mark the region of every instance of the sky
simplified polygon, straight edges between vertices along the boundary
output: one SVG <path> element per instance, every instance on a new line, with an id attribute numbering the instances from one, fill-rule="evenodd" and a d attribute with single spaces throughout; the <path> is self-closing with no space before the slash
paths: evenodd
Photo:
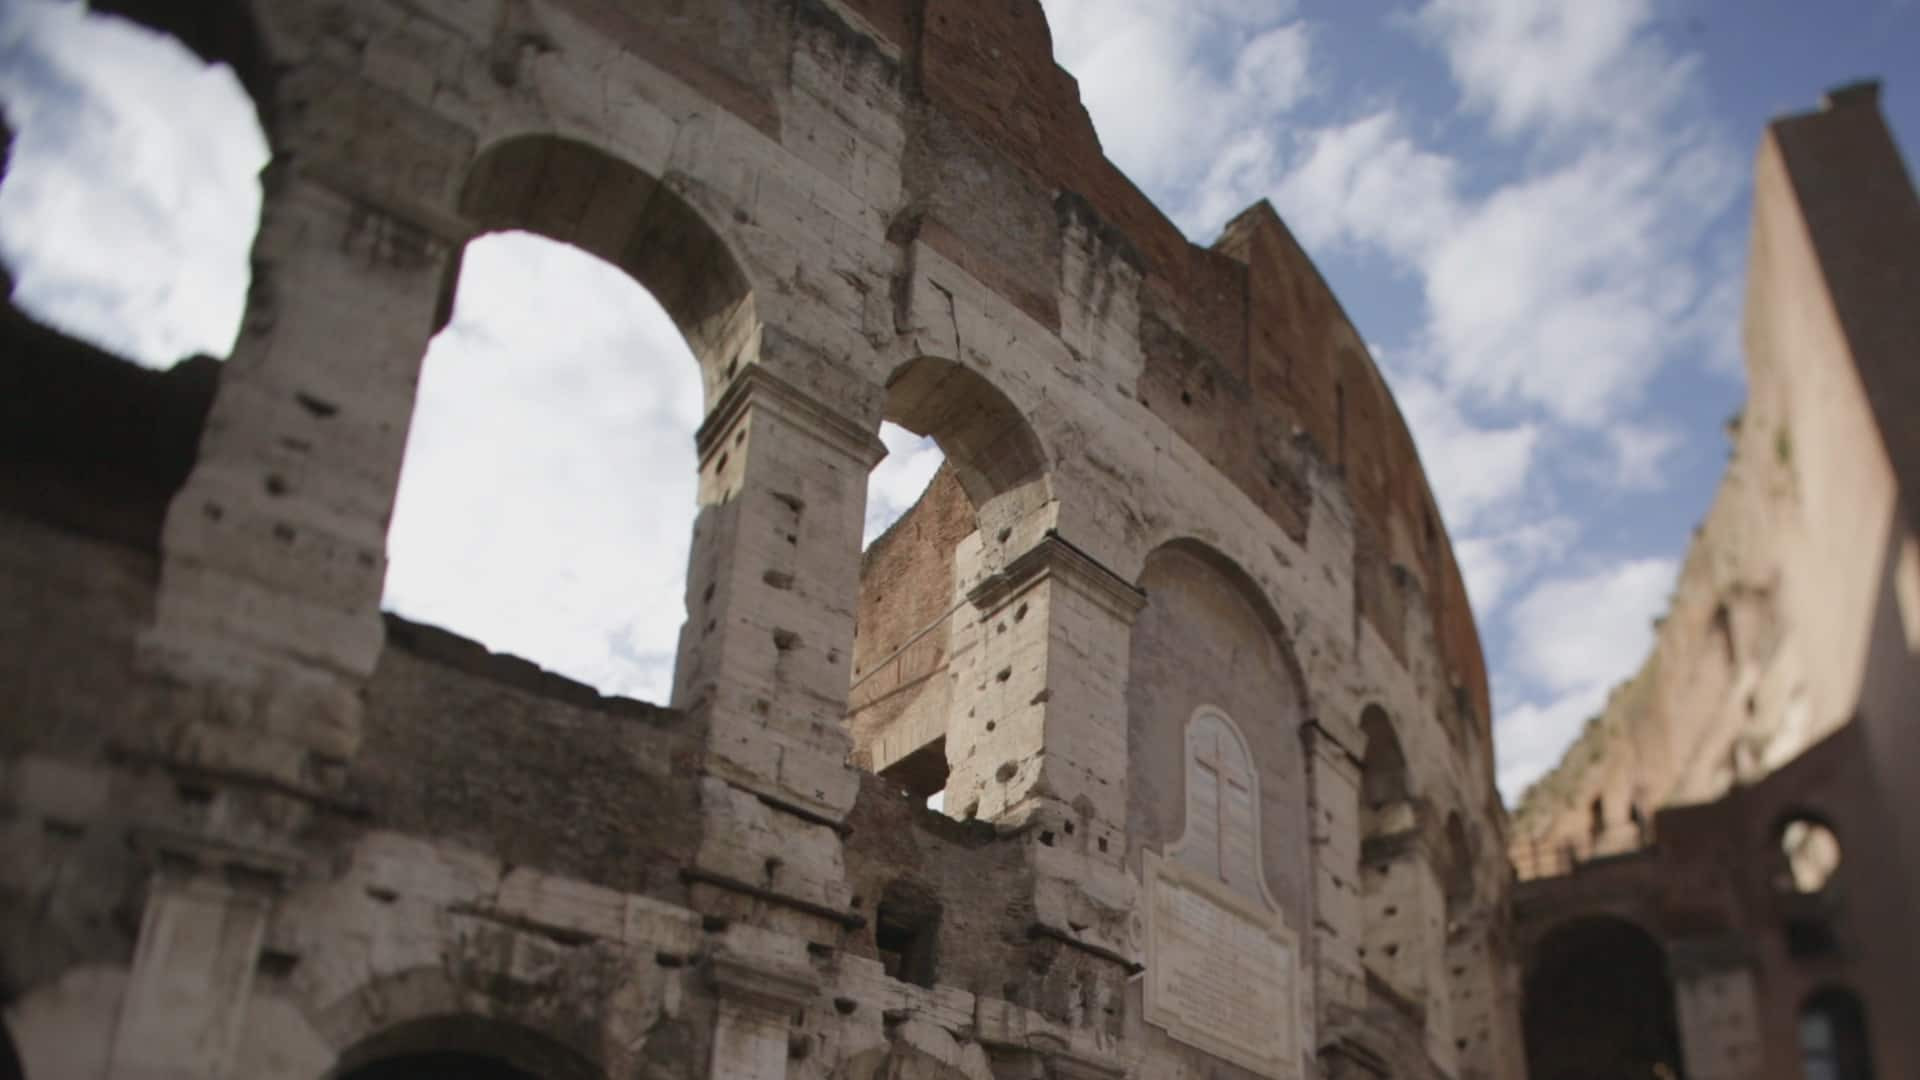
<path id="1" fill-rule="evenodd" d="M 1363 4 L 1281 0 L 1045 0 L 1057 60 L 1074 75 L 1107 154 L 1197 243 L 1254 200 L 1271 199 L 1321 268 L 1372 348 L 1413 430 L 1474 601 L 1494 688 L 1498 784 L 1511 804 L 1645 657 L 1693 528 L 1705 512 L 1728 456 L 1723 424 L 1743 398 L 1738 334 L 1752 158 L 1768 117 L 1815 107 L 1823 90 L 1866 76 L 1888 77 L 1882 104 L 1910 158 L 1920 141 L 1920 0 L 1411 0 Z M 698 370 L 668 319 L 635 282 L 584 253 L 526 234 L 496 234 L 468 247 L 452 320 L 428 351 L 392 529 L 385 605 L 618 694 L 666 700 L 694 499 Z M 57 0 L 0 0 L 0 102 L 18 136 L 0 199 L 0 252 L 27 312 L 150 367 L 231 350 L 244 297 L 266 147 L 238 82 L 166 39 Z M 892 427 L 869 489 L 868 539 L 910 506 L 941 461 L 937 447 Z"/>

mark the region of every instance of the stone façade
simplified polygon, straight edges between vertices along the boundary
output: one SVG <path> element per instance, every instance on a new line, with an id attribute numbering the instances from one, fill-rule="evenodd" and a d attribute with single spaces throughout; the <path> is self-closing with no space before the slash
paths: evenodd
<path id="1" fill-rule="evenodd" d="M 1193 246 L 1103 157 L 1071 78 L 1056 66 L 1037 2 L 701 0 L 665 6 L 575 0 L 352 5 L 294 0 L 177 6 L 130 1 L 98 4 L 163 29 L 242 76 L 274 148 L 246 320 L 232 359 L 142 374 L 10 315 L 0 677 L 12 690 L 3 740 L 7 872 L 0 880 L 0 978 L 8 1032 L 27 1077 L 363 1077 L 426 1053 L 463 1053 L 553 1077 L 1092 1077 L 1256 1074 L 1145 1017 L 1149 868 L 1184 832 L 1194 771 L 1165 753 L 1204 706 L 1246 733 L 1261 917 L 1292 943 L 1293 1060 L 1258 1066 L 1265 1075 L 1520 1077 L 1503 819 L 1493 790 L 1487 685 L 1470 608 L 1410 437 L 1356 330 L 1270 206 L 1247 209 L 1210 249 Z M 662 301 L 701 361 L 708 406 L 685 625 L 670 708 L 615 700 L 379 611 L 385 539 L 420 359 L 445 315 L 465 241 L 507 227 L 541 232 L 622 266 Z M 862 498 L 883 418 L 936 438 L 951 468 L 862 562 Z M 917 805 L 940 782 L 950 817 Z"/>

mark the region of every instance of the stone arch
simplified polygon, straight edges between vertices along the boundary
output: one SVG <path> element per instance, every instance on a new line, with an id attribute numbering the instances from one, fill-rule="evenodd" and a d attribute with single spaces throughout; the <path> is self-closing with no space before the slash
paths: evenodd
<path id="1" fill-rule="evenodd" d="M 1162 545 L 1148 556 L 1137 584 L 1146 600 L 1132 627 L 1127 695 L 1130 859 L 1149 847 L 1165 853 L 1190 829 L 1186 737 L 1193 719 L 1209 715 L 1228 717 L 1251 762 L 1258 809 L 1256 830 L 1264 893 L 1296 929 L 1310 915 L 1308 891 L 1312 858 L 1306 829 L 1305 766 L 1298 726 L 1307 719 L 1306 683 L 1283 623 L 1251 576 L 1216 548 L 1188 537 Z"/>
<path id="2" fill-rule="evenodd" d="M 522 134 L 497 141 L 475 157 L 460 188 L 456 207 L 480 234 L 518 229 L 574 246 L 620 268 L 650 292 L 672 318 L 701 365 L 707 407 L 710 411 L 733 376 L 758 358 L 761 332 L 748 275 L 724 239 L 680 193 L 671 177 L 656 177 L 606 150 L 577 139 L 551 134 Z M 436 331 L 450 315 L 459 268 L 457 259 L 447 274 L 435 323 Z"/>
<path id="3" fill-rule="evenodd" d="M 1656 1075 L 1655 1066 L 1663 1064 L 1676 1075 L 1684 1075 L 1675 1000 L 1665 950 L 1656 938 L 1633 922 L 1608 916 L 1590 916 L 1564 922 L 1550 929 L 1531 952 L 1524 977 L 1522 1016 L 1529 1076 L 1542 1080 L 1610 1080 L 1615 1077 Z"/>
<path id="4" fill-rule="evenodd" d="M 347 1049 L 325 1080 L 423 1080 L 456 1076 L 472 1080 L 605 1080 L 606 1074 L 596 1063 L 567 1044 L 526 1026 L 471 1014 L 456 1013 L 414 1019 L 382 1030 Z"/>
<path id="5" fill-rule="evenodd" d="M 1363 709 L 1360 720 L 1363 749 L 1361 767 L 1361 841 L 1402 833 L 1416 826 L 1411 775 L 1405 752 L 1388 712 L 1377 703 L 1370 703 Z"/>
<path id="6" fill-rule="evenodd" d="M 887 379 L 883 418 L 936 443 L 946 460 L 916 504 L 869 548 L 864 558 L 850 677 L 848 721 L 855 740 L 857 760 L 920 799 L 945 789 L 950 770 L 948 734 L 956 702 L 949 677 L 952 658 L 967 632 L 969 594 L 984 576 L 1042 537 L 1031 518 L 1052 500 L 1050 464 L 1039 436 L 1019 407 L 985 376 L 959 364 L 932 356 L 902 363 Z M 1004 719 L 980 716 L 977 702 L 961 708 L 982 723 Z"/>
<path id="7" fill-rule="evenodd" d="M 1390 713 L 1378 703 L 1370 703 L 1361 710 L 1360 727 L 1363 739 L 1360 820 L 1360 857 L 1357 878 L 1362 916 L 1360 958 L 1367 973 L 1370 997 L 1399 1011 L 1407 1023 L 1437 1036 L 1450 1035 L 1448 984 L 1445 971 L 1448 910 L 1444 844 L 1414 790 L 1410 764 Z"/>
<path id="8" fill-rule="evenodd" d="M 507 979 L 504 973 L 452 964 L 409 969 L 371 979 L 323 1010 L 307 1015 L 320 1039 L 338 1055 L 319 1080 L 381 1080 L 406 1074 L 361 1071 L 384 1062 L 426 1055 L 447 1054 L 497 1062 L 540 1080 L 606 1080 L 606 1064 L 598 1048 L 584 1041 L 577 1025 L 562 1025 L 544 1011 L 540 997 L 488 992 L 487 985 Z M 514 1072 L 505 1072 L 499 1080 L 519 1080 Z"/>
<path id="9" fill-rule="evenodd" d="M 703 413 L 710 413 L 729 382 L 758 356 L 759 328 L 747 275 L 724 239 L 676 190 L 674 180 L 654 176 L 618 155 L 586 141 L 550 133 L 517 134 L 490 144 L 470 161 L 458 186 L 456 208 L 476 239 L 510 231 L 532 234 L 593 257 L 646 292 L 609 303 L 645 306 L 648 296 L 668 316 L 699 365 Z M 645 611 L 664 613 L 644 620 L 628 664 L 599 677 L 628 682 L 599 689 L 662 701 L 671 692 L 665 674 L 680 667 L 682 648 L 663 615 L 685 598 L 683 544 L 695 534 L 697 503 L 721 502 L 729 448 L 721 448 L 703 463 L 695 448 L 699 417 L 667 403 L 689 398 L 690 383 L 680 381 L 649 398 L 649 388 L 629 382 L 623 388 L 635 407 L 655 412 L 650 435 L 644 456 L 627 452 L 683 478 L 645 519 L 643 533 L 629 512 L 620 542 L 639 538 L 667 553 L 644 563 L 659 570 L 626 580 L 627 593 L 574 594 L 570 601 L 601 629 L 635 627 L 635 596 L 644 597 Z M 386 549 L 401 580 L 415 587 L 385 593 L 406 614 L 466 634 L 499 651 L 513 652 L 576 679 L 592 676 L 540 651 L 539 639 L 515 634 L 501 604 L 479 612 L 439 598 L 451 593 L 445 579 L 432 587 L 417 584 L 445 563 L 423 543 L 431 516 L 418 513 L 418 503 L 461 487 L 460 468 L 443 468 L 400 481 Z M 430 406 L 444 419 L 470 397 L 452 391 L 462 381 L 440 366 L 427 365 L 417 385 L 416 407 Z M 464 244 L 442 273 L 433 330 L 444 329 L 453 314 L 454 298 L 470 256 Z M 522 561 L 500 569 L 522 605 L 545 584 L 539 567 Z M 432 433 L 463 430 L 472 416 L 431 428 L 419 427 L 417 410 L 409 419 L 409 455 Z M 552 452 L 606 457 L 557 439 Z M 511 518 L 523 517 L 498 500 L 476 504 Z M 444 443 L 426 443 L 439 449 L 428 462 L 451 462 Z M 540 424 L 565 423 L 550 410 Z M 676 347 L 665 362 L 685 363 Z M 608 356 L 614 366 L 631 358 Z"/>
<path id="10" fill-rule="evenodd" d="M 1873 1080 L 1874 1074 L 1866 1010 L 1859 996 L 1844 986 L 1828 985 L 1811 992 L 1802 1002 L 1798 1014 L 1801 1063 L 1808 1080 Z"/>
<path id="11" fill-rule="evenodd" d="M 932 357 L 921 357 L 901 365 L 887 378 L 884 417 L 918 435 L 929 436 L 940 446 L 960 485 L 976 509 L 984 513 L 988 507 L 1006 500 L 1014 502 L 1021 511 L 1044 503 L 1050 494 L 1049 465 L 1046 453 L 1032 425 L 1013 402 L 986 377 L 960 364 Z"/>

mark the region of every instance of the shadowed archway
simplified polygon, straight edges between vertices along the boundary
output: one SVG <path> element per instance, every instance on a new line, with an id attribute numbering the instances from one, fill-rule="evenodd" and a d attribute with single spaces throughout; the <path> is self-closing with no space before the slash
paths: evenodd
<path id="1" fill-rule="evenodd" d="M 1523 1021 L 1529 1076 L 1534 1080 L 1618 1080 L 1623 1077 L 1657 1076 L 1656 1067 L 1664 1066 L 1676 1080 L 1684 1077 L 1673 990 L 1663 948 L 1646 931 L 1621 919 L 1594 916 L 1555 928 L 1535 947 L 1525 978 Z"/>
<path id="2" fill-rule="evenodd" d="M 603 1071 L 580 1052 L 549 1036 L 517 1024 L 469 1015 L 450 1015 L 413 1020 L 378 1033 L 346 1051 L 327 1080 L 605 1080 Z"/>

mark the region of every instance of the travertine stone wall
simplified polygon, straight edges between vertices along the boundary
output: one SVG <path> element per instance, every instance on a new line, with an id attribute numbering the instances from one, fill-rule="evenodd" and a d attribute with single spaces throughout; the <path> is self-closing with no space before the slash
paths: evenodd
<path id="1" fill-rule="evenodd" d="M 1451 988 L 1503 984 L 1504 824 L 1493 790 L 1486 679 L 1463 588 L 1409 435 L 1357 332 L 1270 206 L 1249 208 L 1210 249 L 1192 245 L 1106 161 L 1032 0 L 695 0 L 669 10 L 577 0 L 372 5 L 226 0 L 179 10 L 123 5 L 242 73 L 274 146 L 246 327 L 165 476 L 123 446 L 95 471 L 146 479 L 124 491 L 54 467 L 65 502 L 10 485 L 0 527 L 11 610 L 46 613 L 0 626 L 32 708 L 6 730 L 5 1015 L 30 1077 L 321 1077 L 418 1048 L 494 1054 L 540 1076 L 777 1077 L 1305 1076 L 1364 1067 L 1403 1076 L 1518 1076 L 1496 1033 L 1518 1031 L 1512 1002 L 1490 991 L 1456 1014 Z M 708 396 L 687 609 L 670 709 L 614 701 L 377 611 L 384 542 L 421 356 L 446 312 L 466 240 L 504 227 L 534 230 L 611 260 L 656 294 L 696 351 Z M 1233 900 L 1288 959 L 1257 1030 L 1199 1035 L 1144 1016 L 1136 977 L 1150 958 L 1148 898 L 1168 895 L 1151 868 L 1189 828 L 1181 738 L 1204 706 L 1232 719 L 1258 783 L 1258 826 L 1218 827 L 1216 837 L 1256 836 L 1262 888 Z M 1406 918 L 1423 929 L 1398 983 L 1426 998 L 1410 1018 L 1360 955 L 1386 914 L 1362 882 L 1361 711 L 1377 704 L 1405 753 Z M 952 475 L 861 570 L 863 495 L 883 417 L 939 440 Z M 937 650 L 910 678 L 945 681 L 898 713 L 853 689 L 927 618 Z M 933 815 L 858 765 L 885 767 L 939 744 L 950 816 Z M 1463 905 L 1444 896 L 1449 818 L 1465 823 L 1476 887 Z M 1491 944 L 1447 956 L 1450 920 Z M 53 437 L 32 427 L 16 449 L 29 460 Z M 62 380 L 40 371 L 25 389 L 58 395 Z"/>

